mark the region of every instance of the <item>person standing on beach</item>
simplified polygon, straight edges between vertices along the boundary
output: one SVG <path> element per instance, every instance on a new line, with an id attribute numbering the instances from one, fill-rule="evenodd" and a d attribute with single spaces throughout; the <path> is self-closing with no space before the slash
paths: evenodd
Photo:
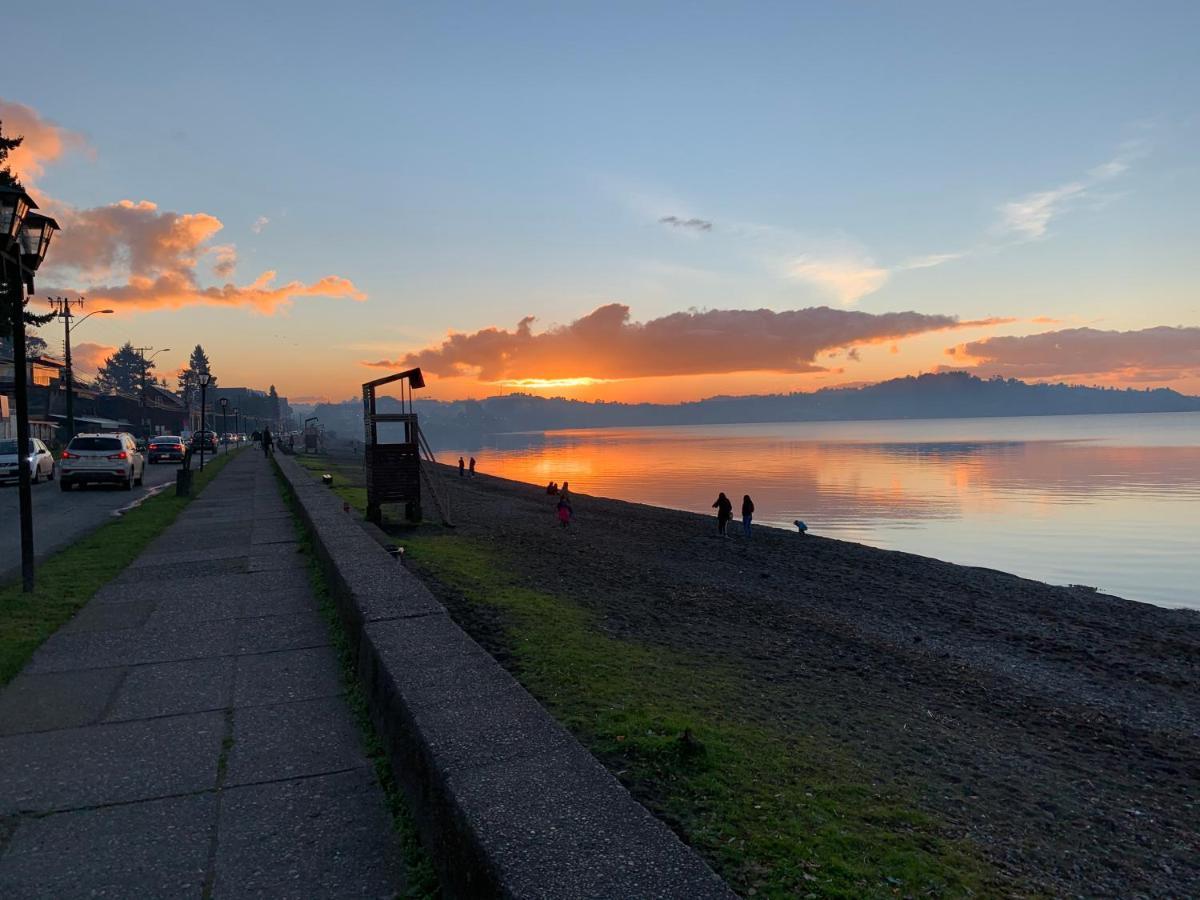
<path id="1" fill-rule="evenodd" d="M 465 477 L 465 463 L 464 459 L 461 455 L 458 461 L 458 466 L 460 478 Z"/>
<path id="2" fill-rule="evenodd" d="M 566 528 L 569 524 L 573 514 L 572 508 L 566 496 L 561 496 L 557 504 L 557 515 L 562 527 Z"/>
<path id="3" fill-rule="evenodd" d="M 754 505 L 749 495 L 744 495 L 742 503 L 742 519 L 745 536 L 748 540 L 751 536 L 751 526 L 754 510 Z"/>
<path id="4" fill-rule="evenodd" d="M 717 509 L 717 515 L 718 533 L 722 538 L 726 538 L 726 528 L 727 524 L 732 517 L 732 504 L 723 492 L 720 492 L 718 497 L 712 506 Z"/>
<path id="5" fill-rule="evenodd" d="M 472 456 L 469 462 L 469 469 L 470 477 L 474 478 L 476 473 L 476 459 Z"/>

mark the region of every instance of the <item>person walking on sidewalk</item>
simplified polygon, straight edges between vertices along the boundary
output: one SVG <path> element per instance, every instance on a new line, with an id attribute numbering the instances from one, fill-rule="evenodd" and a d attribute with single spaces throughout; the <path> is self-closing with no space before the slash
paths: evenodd
<path id="1" fill-rule="evenodd" d="M 265 457 L 270 457 L 273 453 L 273 438 L 269 428 L 264 427 L 261 438 L 263 451 Z"/>
<path id="2" fill-rule="evenodd" d="M 751 524 L 755 507 L 749 495 L 744 495 L 742 503 L 742 510 L 741 510 L 744 534 L 748 540 L 751 536 Z"/>
<path id="3" fill-rule="evenodd" d="M 732 516 L 732 504 L 723 492 L 720 492 L 718 498 L 711 506 L 717 510 L 717 517 L 718 533 L 722 538 L 726 538 L 726 527 Z"/>

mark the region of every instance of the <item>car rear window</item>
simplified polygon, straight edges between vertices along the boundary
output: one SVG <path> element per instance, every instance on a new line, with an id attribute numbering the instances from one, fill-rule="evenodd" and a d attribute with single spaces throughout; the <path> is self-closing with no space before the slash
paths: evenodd
<path id="1" fill-rule="evenodd" d="M 157 445 L 161 444 L 172 445 L 178 445 L 182 440 L 178 437 L 159 437 L 150 441 L 151 445 Z"/>
<path id="2" fill-rule="evenodd" d="M 120 438 L 98 437 L 78 437 L 73 439 L 69 445 L 69 450 L 82 451 L 109 451 L 122 449 L 122 444 Z"/>

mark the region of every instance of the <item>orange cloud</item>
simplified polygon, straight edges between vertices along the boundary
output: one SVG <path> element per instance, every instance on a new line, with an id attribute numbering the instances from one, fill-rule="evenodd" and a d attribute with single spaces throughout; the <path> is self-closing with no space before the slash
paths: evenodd
<path id="1" fill-rule="evenodd" d="M 211 244 L 211 240 L 224 226 L 218 217 L 205 213 L 183 213 L 161 210 L 152 201 L 124 201 L 83 210 L 41 194 L 36 197 L 43 211 L 57 219 L 62 228 L 39 275 L 56 286 L 42 289 L 51 293 L 71 294 L 74 287 L 94 301 L 134 310 L 173 308 L 197 304 L 246 308 L 268 315 L 302 297 L 366 298 L 348 278 L 330 275 L 311 283 L 291 281 L 275 287 L 276 271 L 266 271 L 249 284 L 202 285 L 197 271 L 201 261 L 207 258 L 217 279 L 231 279 L 237 264 L 237 248 L 231 244 Z M 81 138 L 40 117 L 35 111 L 24 105 L 0 101 L 0 116 L 7 136 L 24 136 L 23 144 L 9 157 L 14 169 L 28 182 L 41 176 L 46 165 L 60 159 L 69 149 L 87 147 Z"/>
<path id="2" fill-rule="evenodd" d="M 1136 331 L 1105 331 L 1089 328 L 1066 329 L 1031 335 L 993 337 L 948 348 L 947 353 L 974 365 L 968 370 L 976 374 L 1021 378 L 1045 378 L 1071 376 L 1106 376 L 1124 381 L 1163 381 L 1200 376 L 1200 327 L 1177 327 L 1159 326 Z"/>
<path id="3" fill-rule="evenodd" d="M 691 311 L 676 313 L 643 323 L 631 322 L 627 305 L 612 302 L 571 323 L 534 334 L 532 316 L 521 320 L 514 331 L 492 327 L 471 334 L 453 333 L 440 345 L 405 355 L 402 359 L 363 363 L 375 367 L 421 367 L 440 377 L 476 376 L 480 381 L 516 383 L 531 380 L 616 379 L 740 372 L 821 372 L 827 370 L 814 362 L 818 354 L 835 349 L 893 341 L 916 334 L 1001 323 L 994 319 L 963 322 L 952 316 L 905 312 L 876 314 L 824 307 L 776 312 L 768 309 Z"/>
<path id="4" fill-rule="evenodd" d="M 84 342 L 72 345 L 72 361 L 74 369 L 78 372 L 96 372 L 103 364 L 106 359 L 117 351 L 117 347 L 89 342 Z"/>
<path id="5" fill-rule="evenodd" d="M 19 179 L 33 192 L 33 184 L 43 175 L 46 165 L 55 161 L 71 151 L 85 151 L 89 148 L 83 137 L 41 117 L 35 110 L 22 104 L 0 98 L 0 120 L 4 125 L 4 132 L 7 137 L 23 137 L 22 143 L 9 154 L 8 163 Z M 42 198 L 37 196 L 39 204 Z"/>

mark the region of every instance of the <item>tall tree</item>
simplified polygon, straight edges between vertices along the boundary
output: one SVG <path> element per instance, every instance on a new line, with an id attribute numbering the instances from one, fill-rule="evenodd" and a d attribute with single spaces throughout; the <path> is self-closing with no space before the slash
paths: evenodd
<path id="1" fill-rule="evenodd" d="M 187 366 L 180 370 L 177 376 L 178 389 L 190 409 L 199 390 L 199 375 L 206 373 L 211 375 L 209 358 L 201 345 L 197 344 L 190 355 Z M 217 379 L 211 378 L 209 387 L 215 387 Z"/>
<path id="2" fill-rule="evenodd" d="M 136 394 L 140 392 L 142 384 L 143 365 L 147 374 L 156 366 L 153 360 L 144 360 L 142 354 L 127 341 L 121 348 L 107 358 L 98 371 L 95 380 L 97 387 L 104 391 L 131 394 Z"/>
<path id="3" fill-rule="evenodd" d="M 29 298 L 23 298 L 20 307 L 16 309 L 9 305 L 9 297 L 23 291 L 18 282 L 17 273 L 5 270 L 0 272 L 0 285 L 7 285 L 6 291 L 0 295 L 4 300 L 3 307 L 0 311 L 0 338 L 12 339 L 14 322 L 20 317 L 27 326 L 39 326 L 52 320 L 55 314 L 37 315 L 27 309 Z M 3 124 L 0 120 L 0 186 L 23 188 L 7 162 L 8 153 L 20 146 L 24 137 L 4 137 Z"/>
<path id="4" fill-rule="evenodd" d="M 45 355 L 48 348 L 47 342 L 27 326 L 26 331 L 26 352 L 29 357 Z M 0 356 L 11 356 L 13 349 L 11 335 L 6 332 L 0 339 Z"/>

